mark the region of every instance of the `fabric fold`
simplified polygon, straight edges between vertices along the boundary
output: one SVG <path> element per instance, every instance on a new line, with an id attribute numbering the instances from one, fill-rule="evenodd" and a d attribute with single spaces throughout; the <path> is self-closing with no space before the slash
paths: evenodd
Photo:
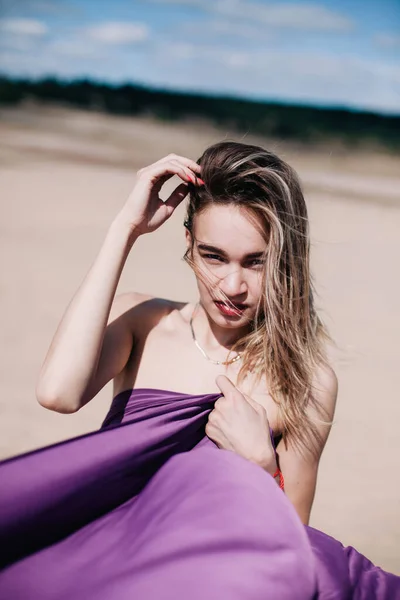
<path id="1" fill-rule="evenodd" d="M 204 434 L 207 418 L 219 394 L 191 395 L 155 389 L 138 389 L 124 391 L 115 398 L 100 431 L 32 452 L 0 463 L 0 600 L 73 600 L 182 599 L 200 600 L 206 597 L 227 600 L 349 598 L 391 600 L 400 597 L 400 579 L 377 568 L 353 549 L 344 549 L 340 543 L 321 532 L 303 527 L 292 505 L 269 474 L 236 454 L 218 449 Z"/>

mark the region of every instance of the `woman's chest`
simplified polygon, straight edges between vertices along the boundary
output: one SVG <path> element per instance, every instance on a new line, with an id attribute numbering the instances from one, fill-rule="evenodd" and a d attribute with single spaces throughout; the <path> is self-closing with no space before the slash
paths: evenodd
<path id="1" fill-rule="evenodd" d="M 216 383 L 217 375 L 225 375 L 243 392 L 262 405 L 266 409 L 270 425 L 274 431 L 279 431 L 277 406 L 268 392 L 265 378 L 256 383 L 253 377 L 246 377 L 242 384 L 238 384 L 238 376 L 242 361 L 240 360 L 230 365 L 217 365 L 206 359 L 194 343 L 188 332 L 168 331 L 155 327 L 145 338 L 139 341 L 128 364 L 116 383 L 115 393 L 128 388 L 153 388 L 185 393 L 195 395 L 215 393 L 221 392 Z"/>

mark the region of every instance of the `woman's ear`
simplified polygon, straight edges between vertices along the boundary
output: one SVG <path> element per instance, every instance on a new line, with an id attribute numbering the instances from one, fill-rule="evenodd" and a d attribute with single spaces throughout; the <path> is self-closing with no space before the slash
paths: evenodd
<path id="1" fill-rule="evenodd" d="M 191 248 L 192 244 L 192 235 L 190 231 L 186 228 L 185 229 L 185 233 L 186 245 L 187 249 Z"/>

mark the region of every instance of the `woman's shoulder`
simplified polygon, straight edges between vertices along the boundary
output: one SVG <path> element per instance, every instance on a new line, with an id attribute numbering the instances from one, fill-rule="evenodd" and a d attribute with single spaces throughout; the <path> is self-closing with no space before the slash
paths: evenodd
<path id="1" fill-rule="evenodd" d="M 167 328 L 171 326 L 175 327 L 178 321 L 187 320 L 192 309 L 190 303 L 177 301 L 166 298 L 158 297 L 143 293 L 132 291 L 121 293 L 116 296 L 113 303 L 112 313 L 114 318 L 124 315 L 124 316 L 130 323 L 135 334 L 137 334 L 144 330 L 148 331 L 156 325 L 163 323 Z"/>
<path id="2" fill-rule="evenodd" d="M 336 373 L 330 364 L 326 363 L 322 363 L 317 366 L 314 372 L 313 385 L 313 392 L 318 404 L 331 419 L 333 417 L 335 409 L 338 391 L 338 381 Z"/>
<path id="3" fill-rule="evenodd" d="M 314 380 L 316 385 L 322 390 L 331 394 L 337 392 L 338 385 L 338 381 L 337 376 L 332 366 L 328 363 L 322 363 L 315 369 L 314 376 Z"/>

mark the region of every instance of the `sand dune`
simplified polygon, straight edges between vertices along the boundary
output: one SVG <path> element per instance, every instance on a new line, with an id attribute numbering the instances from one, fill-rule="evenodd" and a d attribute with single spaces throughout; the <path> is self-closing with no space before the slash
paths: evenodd
<path id="1" fill-rule="evenodd" d="M 145 119 L 128 119 L 62 109 L 27 108 L 0 112 L 0 187 L 1 191 L 0 252 L 2 263 L 1 302 L 0 457 L 6 457 L 97 428 L 112 397 L 109 385 L 97 397 L 77 415 L 63 416 L 44 411 L 35 401 L 34 390 L 37 373 L 62 312 L 94 259 L 108 226 L 133 186 L 135 170 L 172 151 L 196 158 L 206 145 L 232 135 L 204 123 L 167 124 Z M 312 259 L 321 312 L 338 346 L 332 353 L 341 386 L 335 424 L 322 460 L 312 524 L 348 544 L 355 546 L 384 568 L 400 572 L 400 458 L 398 368 L 400 335 L 398 261 L 400 246 L 400 158 L 375 152 L 351 152 L 339 147 L 313 150 L 247 135 L 245 139 L 268 145 L 296 166 L 307 190 L 313 246 Z M 157 232 L 140 240 L 129 259 L 120 282 L 120 291 L 133 289 L 181 300 L 197 297 L 192 274 L 180 259 L 184 249 L 182 206 L 171 220 Z"/>

